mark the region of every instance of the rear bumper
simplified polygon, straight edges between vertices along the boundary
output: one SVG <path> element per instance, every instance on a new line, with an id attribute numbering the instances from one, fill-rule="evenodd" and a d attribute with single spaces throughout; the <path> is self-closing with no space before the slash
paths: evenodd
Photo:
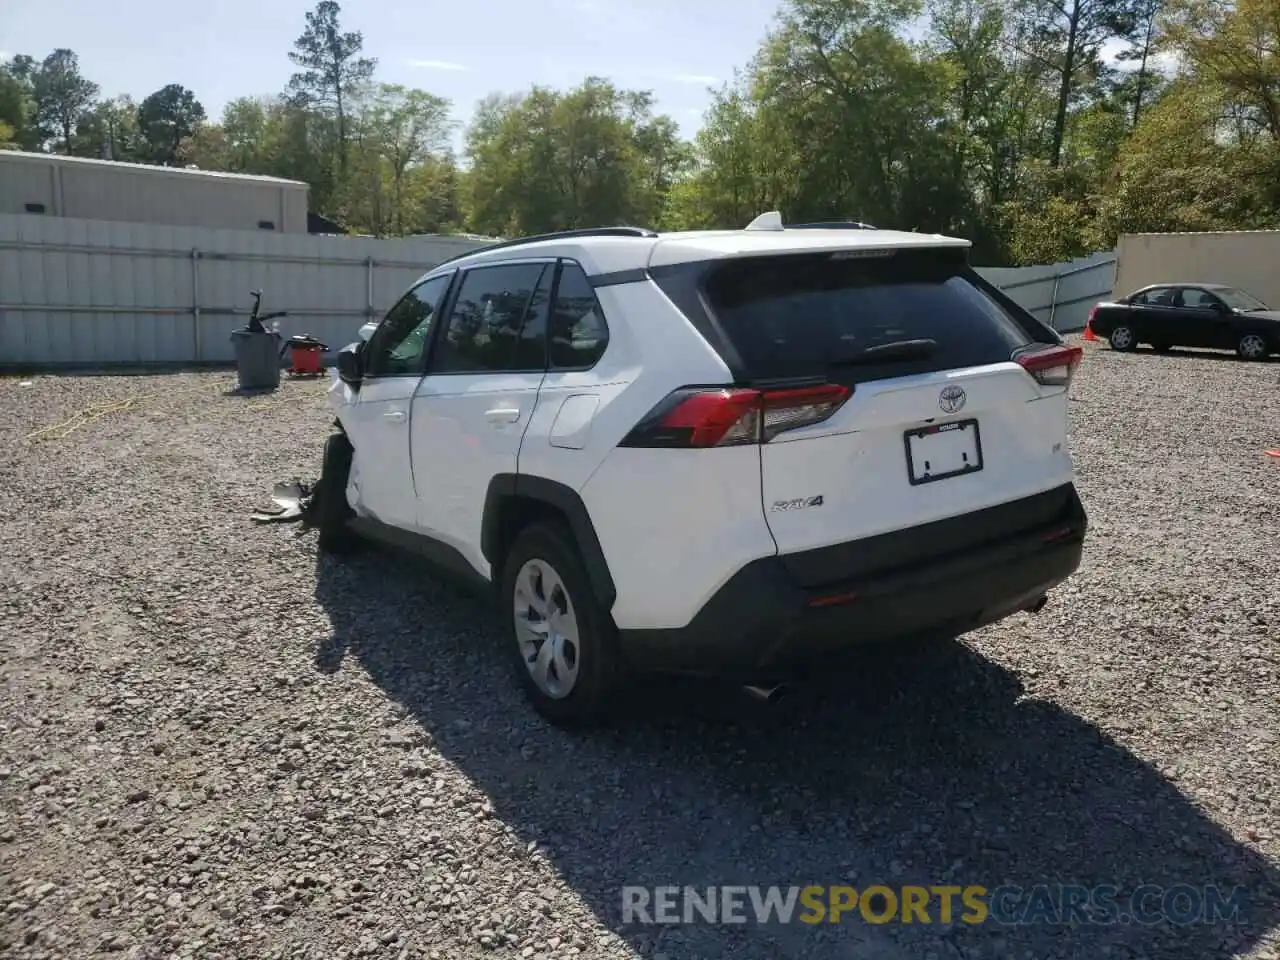
<path id="1" fill-rule="evenodd" d="M 766 557 L 743 566 L 706 604 L 685 628 L 621 631 L 620 640 L 625 657 L 637 669 L 738 677 L 745 681 L 780 681 L 797 670 L 865 643 L 947 634 L 956 636 L 1025 609 L 1079 568 L 1088 520 L 1073 484 L 1059 490 L 1063 509 L 1047 521 L 1012 533 L 990 523 L 995 536 L 975 544 L 904 565 L 872 570 L 863 562 L 856 576 L 815 586 L 798 586 L 791 572 L 804 565 L 804 557 Z M 904 555 L 903 542 L 927 543 L 935 533 L 944 544 L 956 528 L 953 519 L 875 538 L 877 556 Z M 978 531 L 992 518 L 1008 515 L 1008 505 L 965 518 Z"/>

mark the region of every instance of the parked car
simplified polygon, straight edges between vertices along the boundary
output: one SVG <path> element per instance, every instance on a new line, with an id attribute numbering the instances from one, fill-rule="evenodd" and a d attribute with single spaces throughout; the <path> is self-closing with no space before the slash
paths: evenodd
<path id="1" fill-rule="evenodd" d="M 1093 333 L 1108 340 L 1112 349 L 1128 352 L 1144 342 L 1160 352 L 1176 346 L 1233 350 L 1244 359 L 1261 360 L 1280 350 L 1280 311 L 1272 311 L 1266 304 L 1244 291 L 1227 285 L 1203 283 L 1164 283 L 1150 285 L 1119 299 L 1099 303 L 1090 312 L 1089 325 Z"/>
<path id="2" fill-rule="evenodd" d="M 1067 393 L 1082 354 L 970 269 L 968 240 L 847 225 L 791 228 L 773 213 L 740 230 L 660 234 L 635 227 L 582 230 L 500 243 L 440 264 L 413 286 L 368 337 L 341 352 L 329 396 L 341 427 L 327 441 L 316 506 L 322 550 L 343 554 L 368 538 L 407 546 L 497 597 L 513 669 L 536 708 L 557 723 L 599 720 L 628 672 L 651 669 L 731 678 L 767 696 L 802 667 L 857 644 L 956 635 L 1045 603 L 1047 592 L 1077 570 L 1087 525 L 1066 441 Z"/>

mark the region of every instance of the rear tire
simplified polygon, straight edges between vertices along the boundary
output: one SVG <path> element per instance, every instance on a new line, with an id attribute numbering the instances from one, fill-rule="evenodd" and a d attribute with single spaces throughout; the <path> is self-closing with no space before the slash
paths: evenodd
<path id="1" fill-rule="evenodd" d="M 318 546 L 321 552 L 336 555 L 346 555 L 358 550 L 360 543 L 358 537 L 348 528 L 348 521 L 355 515 L 345 497 L 354 450 L 345 434 L 335 433 L 326 442 L 322 462 L 321 475 L 317 485 L 315 509 L 316 523 L 318 530 Z"/>
<path id="2" fill-rule="evenodd" d="M 1260 333 L 1244 333 L 1239 339 L 1236 350 L 1239 357 L 1246 360 L 1263 360 L 1267 358 L 1271 351 L 1267 341 Z"/>
<path id="3" fill-rule="evenodd" d="M 1115 328 L 1108 337 L 1109 343 L 1113 350 L 1124 352 L 1133 351 L 1137 345 L 1136 335 L 1133 329 L 1126 325 L 1120 325 Z"/>
<path id="4" fill-rule="evenodd" d="M 518 534 L 503 564 L 500 613 L 505 623 L 504 632 L 513 670 L 529 701 L 540 714 L 559 727 L 580 728 L 605 721 L 622 672 L 615 627 L 610 616 L 595 597 L 571 534 L 562 524 L 541 522 L 530 526 Z"/>

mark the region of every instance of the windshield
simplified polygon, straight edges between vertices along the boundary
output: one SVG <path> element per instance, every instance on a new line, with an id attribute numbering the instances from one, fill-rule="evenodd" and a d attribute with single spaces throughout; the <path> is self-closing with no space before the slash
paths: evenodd
<path id="1" fill-rule="evenodd" d="M 1212 292 L 1232 309 L 1246 311 L 1256 311 L 1269 309 L 1266 304 L 1249 294 L 1234 288 L 1216 288 Z"/>

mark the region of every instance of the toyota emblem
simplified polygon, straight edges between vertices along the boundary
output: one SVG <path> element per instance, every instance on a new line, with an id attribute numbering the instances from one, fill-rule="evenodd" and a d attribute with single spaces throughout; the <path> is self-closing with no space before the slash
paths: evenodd
<path id="1" fill-rule="evenodd" d="M 939 408 L 945 413 L 952 414 L 958 412 L 964 407 L 966 400 L 966 393 L 961 387 L 952 385 L 942 389 L 939 399 Z"/>

